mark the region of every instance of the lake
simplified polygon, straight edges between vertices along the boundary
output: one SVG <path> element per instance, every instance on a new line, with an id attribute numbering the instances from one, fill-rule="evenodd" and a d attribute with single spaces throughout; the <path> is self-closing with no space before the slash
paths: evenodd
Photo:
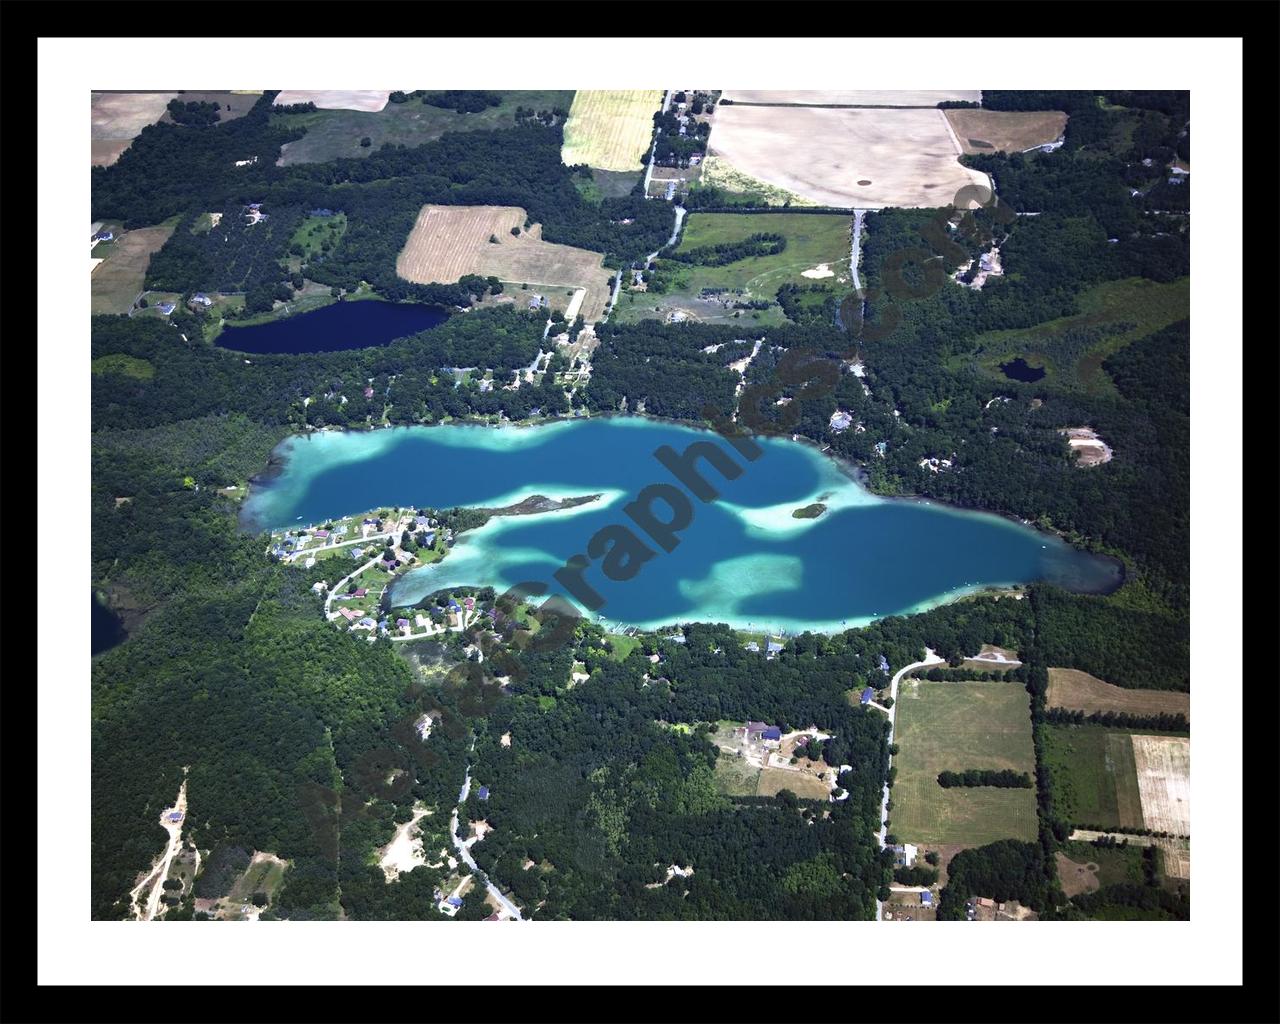
<path id="1" fill-rule="evenodd" d="M 227 326 L 215 340 L 216 346 L 250 354 L 289 354 L 345 350 L 382 345 L 439 325 L 449 316 L 439 307 L 413 303 L 394 303 L 377 300 L 337 301 L 312 311 L 248 326 Z"/>
<path id="2" fill-rule="evenodd" d="M 694 441 L 711 440 L 743 468 L 737 479 L 726 481 L 703 461 L 700 472 L 721 494 L 708 504 L 690 496 L 694 514 L 669 554 L 650 541 L 654 554 L 629 581 L 610 581 L 594 559 L 582 577 L 606 599 L 599 613 L 607 622 L 651 628 L 679 621 L 724 621 L 740 627 L 833 630 L 920 610 L 987 586 L 1046 580 L 1079 592 L 1109 592 L 1121 583 L 1121 567 L 1012 520 L 919 501 L 878 498 L 857 483 L 836 462 L 805 443 L 761 438 L 762 456 L 749 462 L 713 433 L 632 416 L 565 421 L 527 428 L 458 425 L 321 433 L 287 439 L 273 454 L 280 474 L 253 487 L 242 514 L 245 527 L 260 529 L 317 523 L 331 516 L 390 506 L 503 506 L 535 493 L 555 498 L 602 493 L 597 502 L 539 515 L 492 518 L 483 528 L 462 534 L 444 561 L 406 573 L 392 588 L 396 604 L 409 604 L 438 589 L 464 585 L 507 587 L 526 581 L 545 582 L 553 593 L 566 592 L 551 576 L 567 557 L 586 550 L 591 535 L 611 523 L 637 528 L 621 509 L 649 484 L 677 482 L 652 453 L 663 444 L 681 453 Z M 828 510 L 815 519 L 796 519 L 791 511 L 820 500 Z M 664 520 L 670 513 L 659 501 L 654 512 Z"/>

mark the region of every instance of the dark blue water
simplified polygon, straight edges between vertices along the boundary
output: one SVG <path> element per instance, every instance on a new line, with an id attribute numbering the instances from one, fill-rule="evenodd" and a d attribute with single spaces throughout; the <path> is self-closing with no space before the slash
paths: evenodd
<path id="1" fill-rule="evenodd" d="M 286 461 L 283 473 L 250 496 L 244 514 L 251 527 L 281 527 L 322 522 L 330 516 L 390 506 L 501 506 L 535 493 L 556 497 L 604 492 L 601 501 L 564 512 L 492 519 L 484 528 L 465 533 L 443 562 L 404 575 L 392 589 L 396 604 L 408 604 L 436 590 L 463 585 L 506 587 L 530 580 L 564 593 L 553 574 L 600 529 L 617 523 L 641 533 L 621 509 L 647 485 L 675 480 L 652 452 L 664 443 L 681 453 L 693 441 L 714 440 L 743 470 L 737 480 L 725 481 L 711 468 L 703 473 L 721 493 L 709 504 L 692 498 L 693 518 L 669 554 L 641 535 L 654 554 L 629 581 L 610 580 L 595 559 L 583 578 L 606 599 L 599 613 L 610 621 L 650 627 L 677 621 L 722 621 L 743 627 L 835 629 L 925 608 L 986 586 L 1048 580 L 1079 591 L 1109 591 L 1121 582 L 1117 566 L 1015 522 L 928 503 L 880 499 L 866 491 L 810 446 L 779 439 L 763 440 L 764 455 L 749 463 L 713 434 L 655 421 L 615 418 L 563 422 L 544 427 L 493 429 L 470 426 L 414 427 L 358 433 L 330 432 L 287 441 L 276 453 Z M 820 499 L 829 507 L 819 519 L 795 520 L 791 510 Z M 669 511 L 657 502 L 654 513 L 666 520 Z"/>
<path id="2" fill-rule="evenodd" d="M 120 618 L 101 603 L 96 594 L 92 594 L 91 628 L 91 653 L 94 655 L 110 649 L 124 640 L 127 635 Z"/>
<path id="3" fill-rule="evenodd" d="M 1030 366 L 1023 357 L 1019 357 L 1009 362 L 1000 364 L 1000 368 L 1007 378 L 1023 382 L 1034 382 L 1043 378 L 1046 373 L 1044 368 Z"/>
<path id="4" fill-rule="evenodd" d="M 449 315 L 439 307 L 410 303 L 391 303 L 378 300 L 336 302 L 316 310 L 251 326 L 226 327 L 214 342 L 220 347 L 250 354 L 290 354 L 345 350 L 385 345 L 392 341 L 440 325 Z"/>

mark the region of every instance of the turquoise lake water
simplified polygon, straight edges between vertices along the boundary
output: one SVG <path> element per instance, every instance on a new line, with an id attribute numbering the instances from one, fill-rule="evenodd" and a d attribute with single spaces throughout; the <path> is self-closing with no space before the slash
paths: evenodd
<path id="1" fill-rule="evenodd" d="M 502 506 L 536 493 L 557 498 L 602 492 L 599 502 L 541 515 L 493 518 L 485 527 L 462 534 L 444 561 L 406 573 L 392 588 L 396 604 L 409 604 L 436 590 L 463 585 L 507 587 L 526 581 L 543 582 L 551 593 L 567 593 L 552 575 L 573 553 L 586 552 L 589 538 L 607 524 L 627 525 L 656 554 L 628 581 L 609 580 L 596 559 L 582 576 L 606 601 L 593 615 L 610 623 L 652 628 L 682 621 L 723 621 L 741 627 L 776 630 L 831 630 L 927 608 L 982 587 L 1047 580 L 1076 591 L 1107 592 L 1122 582 L 1120 566 L 1013 521 L 924 502 L 877 498 L 855 482 L 836 462 L 807 445 L 783 439 L 759 439 L 764 454 L 750 462 L 714 433 L 638 418 L 613 417 L 501 429 L 457 425 L 387 429 L 361 433 L 326 432 L 287 440 L 274 453 L 284 464 L 281 474 L 253 489 L 243 513 L 246 527 L 272 529 L 385 506 Z M 721 495 L 707 504 L 690 495 L 694 518 L 669 554 L 656 545 L 621 510 L 649 483 L 679 483 L 652 453 L 664 443 L 679 452 L 704 439 L 717 444 L 743 471 L 729 482 L 703 461 L 700 473 Z M 791 510 L 821 499 L 829 510 L 813 521 L 794 519 Z M 661 519 L 670 513 L 660 502 L 653 507 Z"/>

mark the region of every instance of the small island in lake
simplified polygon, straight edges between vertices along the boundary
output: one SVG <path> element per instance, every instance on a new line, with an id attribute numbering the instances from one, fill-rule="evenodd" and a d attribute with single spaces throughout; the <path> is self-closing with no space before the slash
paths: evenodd
<path id="1" fill-rule="evenodd" d="M 816 502 L 794 510 L 791 517 L 799 519 L 815 519 L 821 515 L 826 511 L 827 507 L 823 502 Z"/>

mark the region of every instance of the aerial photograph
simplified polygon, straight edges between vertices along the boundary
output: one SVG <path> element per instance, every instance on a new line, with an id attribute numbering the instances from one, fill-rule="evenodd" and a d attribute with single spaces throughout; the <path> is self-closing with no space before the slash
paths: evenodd
<path id="1" fill-rule="evenodd" d="M 80 912 L 94 921 L 727 921 L 1006 922 L 1191 920 L 1190 596 L 1190 90 L 737 89 L 688 63 L 687 78 L 636 89 L 500 89 L 91 91 L 90 107 L 91 271 L 91 877 Z"/>

